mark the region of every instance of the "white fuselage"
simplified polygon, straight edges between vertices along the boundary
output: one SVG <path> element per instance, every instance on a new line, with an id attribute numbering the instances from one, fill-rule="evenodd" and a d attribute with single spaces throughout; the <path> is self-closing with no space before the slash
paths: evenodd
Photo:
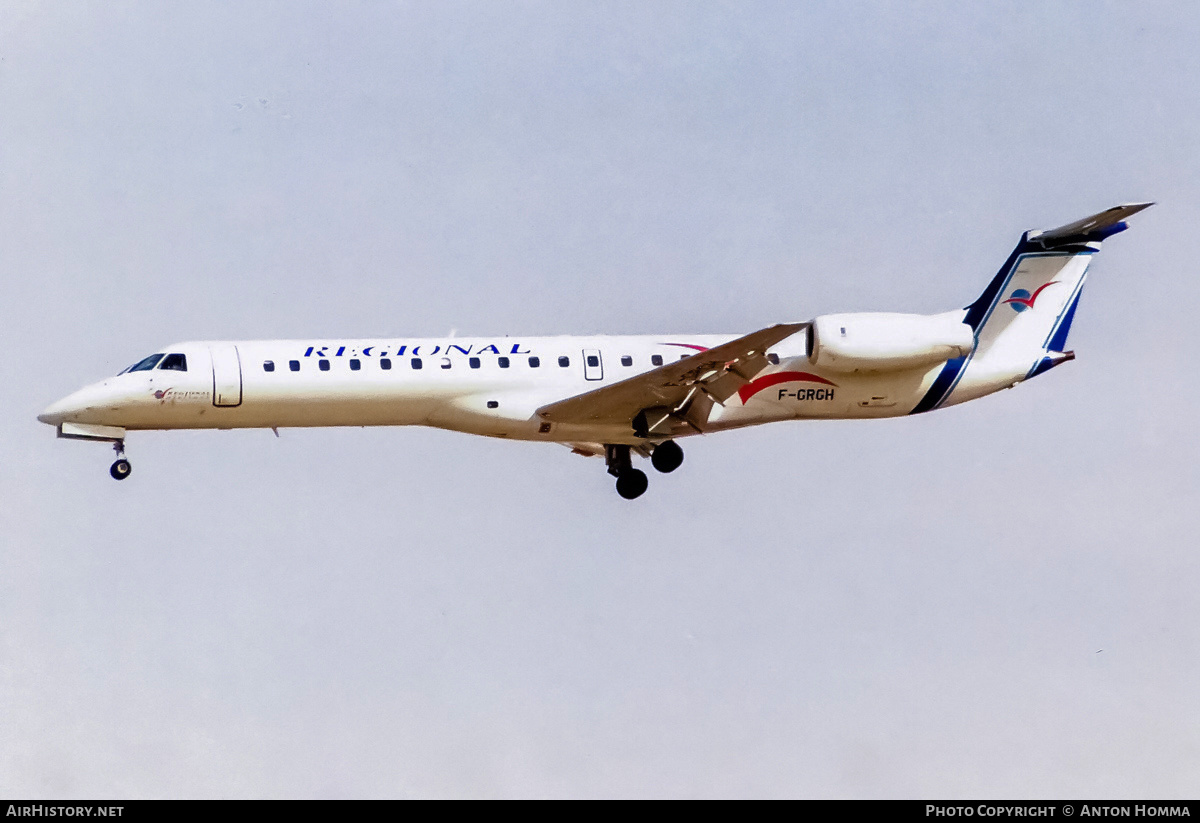
<path id="1" fill-rule="evenodd" d="M 482 435 L 535 441 L 637 444 L 641 442 L 628 425 L 587 425 L 545 422 L 535 413 L 541 406 L 618 382 L 736 338 L 732 335 L 632 336 L 346 340 L 300 340 L 181 343 L 161 350 L 186 356 L 186 371 L 155 369 L 122 373 L 76 392 L 48 408 L 39 418 L 51 424 L 72 423 L 136 430 L 153 429 L 424 425 Z M 705 430 L 714 431 L 790 419 L 884 417 L 909 414 L 936 377 L 942 364 L 882 373 L 827 372 L 814 366 L 807 357 L 805 335 L 797 334 L 772 348 L 769 367 L 746 389 L 714 408 Z"/>

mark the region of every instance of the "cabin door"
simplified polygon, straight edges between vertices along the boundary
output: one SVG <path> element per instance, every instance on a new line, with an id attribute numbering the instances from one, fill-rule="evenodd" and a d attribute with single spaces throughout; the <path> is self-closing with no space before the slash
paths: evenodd
<path id="1" fill-rule="evenodd" d="M 238 407 L 242 401 L 242 377 L 239 353 L 237 347 L 231 344 L 221 344 L 210 347 L 213 375 L 213 405 L 220 407 Z"/>
<path id="2" fill-rule="evenodd" d="M 599 349 L 583 349 L 583 356 L 585 380 L 596 381 L 603 379 L 603 369 L 601 355 Z"/>

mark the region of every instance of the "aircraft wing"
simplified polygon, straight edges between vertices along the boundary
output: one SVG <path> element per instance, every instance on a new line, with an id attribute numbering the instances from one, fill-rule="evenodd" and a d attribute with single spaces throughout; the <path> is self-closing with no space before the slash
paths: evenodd
<path id="1" fill-rule="evenodd" d="M 701 431 L 713 402 L 723 403 L 768 366 L 767 349 L 806 328 L 808 323 L 774 325 L 617 383 L 541 407 L 536 413 L 543 419 L 552 422 L 584 424 L 607 423 L 629 423 L 643 411 L 660 410 L 663 417 L 674 415 Z M 652 421 L 648 430 L 659 434 Z"/>

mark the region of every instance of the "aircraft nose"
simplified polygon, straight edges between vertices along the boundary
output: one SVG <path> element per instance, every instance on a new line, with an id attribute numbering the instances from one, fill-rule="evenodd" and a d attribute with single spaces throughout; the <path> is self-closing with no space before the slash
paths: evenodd
<path id="1" fill-rule="evenodd" d="M 56 426 L 64 422 L 70 422 L 78 415 L 94 408 L 96 404 L 95 392 L 85 388 L 59 400 L 47 407 L 37 418 L 41 422 L 51 425 Z"/>
<path id="2" fill-rule="evenodd" d="M 36 416 L 39 421 L 47 424 L 56 426 L 61 423 L 69 416 L 72 411 L 79 410 L 74 405 L 68 402 L 72 397 L 67 397 L 53 403 L 49 406 L 41 413 Z"/>

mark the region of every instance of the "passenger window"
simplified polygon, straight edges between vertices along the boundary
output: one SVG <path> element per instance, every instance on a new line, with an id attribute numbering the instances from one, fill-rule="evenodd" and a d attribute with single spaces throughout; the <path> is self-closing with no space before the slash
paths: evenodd
<path id="1" fill-rule="evenodd" d="M 330 367 L 330 362 L 326 359 L 319 359 L 319 369 L 322 371 L 329 371 Z"/>
<path id="2" fill-rule="evenodd" d="M 275 369 L 274 361 L 268 360 L 263 362 L 263 368 L 265 372 L 273 372 Z"/>
<path id="3" fill-rule="evenodd" d="M 536 356 L 531 356 L 529 359 L 529 364 L 531 368 L 538 368 L 540 365 L 540 358 Z"/>
<path id="4" fill-rule="evenodd" d="M 599 366 L 599 357 L 594 355 L 588 355 L 586 359 L 587 366 L 594 368 Z"/>
<path id="5" fill-rule="evenodd" d="M 498 364 L 500 368 L 508 369 L 510 365 L 510 361 L 508 357 L 502 356 L 498 358 Z"/>
<path id="6" fill-rule="evenodd" d="M 480 368 L 480 359 L 477 357 L 473 357 L 469 358 L 469 368 L 476 369 Z"/>
<path id="7" fill-rule="evenodd" d="M 411 362 L 412 368 L 415 370 L 419 370 L 423 368 L 423 361 L 419 358 L 413 358 Z"/>
<path id="8" fill-rule="evenodd" d="M 382 358 L 379 362 L 381 370 L 390 370 L 392 366 L 391 360 L 388 358 Z"/>
<path id="9" fill-rule="evenodd" d="M 651 355 L 651 361 L 652 365 L 656 366 L 660 366 L 663 364 L 663 360 L 662 355 L 658 354 Z"/>
<path id="10" fill-rule="evenodd" d="M 300 364 L 298 360 L 289 360 L 289 366 L 290 370 L 297 373 L 300 369 Z"/>
<path id="11" fill-rule="evenodd" d="M 621 365 L 627 367 L 632 366 L 633 361 L 631 356 L 626 355 L 621 357 Z"/>
<path id="12" fill-rule="evenodd" d="M 560 356 L 558 359 L 558 365 L 561 367 L 569 367 L 570 362 L 569 357 L 565 356 Z"/>
<path id="13" fill-rule="evenodd" d="M 357 359 L 351 359 L 349 362 L 350 369 L 354 371 L 358 371 L 361 367 L 361 362 Z"/>
<path id="14" fill-rule="evenodd" d="M 441 369 L 451 369 L 452 365 L 451 359 L 448 357 L 442 357 L 441 360 Z"/>
<path id="15" fill-rule="evenodd" d="M 154 368 L 158 361 L 163 357 L 163 353 L 157 353 L 145 358 L 127 369 L 123 373 L 150 370 Z"/>
<path id="16" fill-rule="evenodd" d="M 187 370 L 186 358 L 184 354 L 180 353 L 171 353 L 166 355 L 158 366 L 159 369 L 186 372 Z"/>
<path id="17" fill-rule="evenodd" d="M 768 353 L 767 358 L 768 362 L 772 365 L 779 365 L 780 361 L 778 354 L 774 353 Z"/>

